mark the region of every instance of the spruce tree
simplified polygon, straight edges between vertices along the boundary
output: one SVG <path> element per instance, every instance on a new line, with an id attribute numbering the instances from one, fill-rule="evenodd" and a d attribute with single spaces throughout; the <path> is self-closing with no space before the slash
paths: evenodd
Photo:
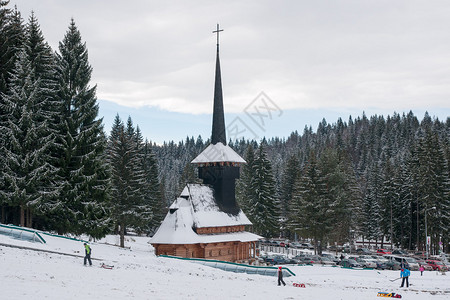
<path id="1" fill-rule="evenodd" d="M 59 113 L 59 107 L 57 97 L 57 79 L 56 74 L 57 68 L 54 55 L 52 50 L 45 40 L 37 20 L 33 12 L 30 17 L 26 26 L 26 38 L 24 44 L 24 48 L 33 70 L 31 80 L 40 82 L 39 87 L 39 92 L 37 96 L 37 101 L 40 113 L 36 117 L 35 124 L 41 123 L 46 126 L 40 131 L 42 141 L 46 141 L 45 150 L 45 154 L 41 159 L 41 164 L 47 166 L 47 171 L 42 174 L 46 176 L 40 179 L 42 187 L 45 191 L 45 197 L 41 197 L 40 200 L 34 203 L 34 211 L 39 215 L 43 215 L 50 209 L 52 200 L 54 201 L 58 196 L 59 187 L 55 179 L 57 170 L 55 166 L 55 160 L 52 156 L 55 145 L 56 129 L 55 121 Z M 31 215 L 29 215 L 28 222 L 31 227 Z"/>
<path id="2" fill-rule="evenodd" d="M 151 204 L 148 200 L 147 195 L 150 187 L 145 175 L 143 162 L 142 147 L 143 145 L 139 131 L 136 132 L 133 126 L 131 118 L 128 118 L 126 127 L 117 115 L 114 122 L 108 144 L 108 160 L 110 165 L 112 184 L 112 197 L 111 206 L 113 219 L 119 229 L 120 241 L 120 246 L 124 248 L 124 239 L 127 228 L 133 228 L 140 232 L 147 230 L 151 222 L 152 212 Z"/>
<path id="3" fill-rule="evenodd" d="M 315 152 L 314 151 L 310 151 L 308 162 L 306 164 L 301 176 L 299 176 L 295 184 L 292 201 L 291 202 L 289 223 L 292 230 L 304 238 L 309 238 L 313 239 L 316 248 L 321 239 L 321 235 L 320 230 L 323 225 L 322 220 L 320 215 L 325 207 L 319 209 L 319 205 L 323 205 L 326 200 L 325 195 L 325 187 L 323 179 L 321 176 Z"/>
<path id="4" fill-rule="evenodd" d="M 11 80 L 19 54 L 23 49 L 23 45 L 25 38 L 25 31 L 21 15 L 17 8 L 13 10 L 6 8 L 10 1 L 0 1 L 0 161 L 0 165 L 4 166 L 5 164 L 7 141 L 6 132 L 2 128 L 7 128 L 8 124 L 9 114 L 6 110 L 4 97 L 8 93 Z M 3 198 L 0 193 L 0 197 L 1 217 L 0 222 L 4 223 L 11 222 L 11 219 L 7 220 L 7 212 L 12 209 L 8 207 L 8 198 Z M 4 168 L 0 169 L 0 192 L 7 188 L 4 176 Z"/>
<path id="5" fill-rule="evenodd" d="M 147 190 L 145 193 L 145 201 L 150 205 L 152 212 L 152 218 L 149 224 L 149 228 L 151 232 L 155 230 L 161 223 L 165 215 L 165 211 L 166 205 L 164 198 L 162 194 L 162 188 L 160 183 L 158 179 L 158 173 L 159 173 L 156 159 L 153 153 L 151 143 L 147 141 L 145 141 L 143 149 L 143 168 L 146 182 Z"/>
<path id="6" fill-rule="evenodd" d="M 1 128 L 8 142 L 4 148 L 6 158 L 4 166 L 4 177 L 5 185 L 1 192 L 3 199 L 8 199 L 9 205 L 20 207 L 20 226 L 31 226 L 31 210 L 39 203 L 46 194 L 52 169 L 47 156 L 51 139 L 44 114 L 45 106 L 42 102 L 42 83 L 40 79 L 35 80 L 34 70 L 26 52 L 22 51 L 19 55 L 19 59 L 16 63 L 16 67 L 11 79 L 8 94 L 3 95 L 4 103 L 3 107 L 10 116 Z"/>
<path id="7" fill-rule="evenodd" d="M 258 233 L 268 237 L 277 235 L 279 232 L 279 204 L 275 192 L 275 181 L 273 177 L 271 163 L 267 158 L 263 143 L 261 143 L 259 147 L 257 155 L 253 164 L 253 176 L 249 188 L 250 189 L 248 197 L 249 204 L 249 210 L 247 215 L 252 222 L 254 230 Z"/>
<path id="8" fill-rule="evenodd" d="M 285 164 L 284 171 L 282 176 L 281 187 L 280 201 L 281 211 L 281 220 L 283 229 L 288 227 L 288 221 L 289 215 L 288 215 L 290 203 L 292 200 L 294 189 L 295 184 L 297 180 L 300 175 L 300 162 L 296 154 L 292 154 L 289 158 Z"/>
<path id="9" fill-rule="evenodd" d="M 254 165 L 255 157 L 253 146 L 249 145 L 246 150 L 245 159 L 246 163 L 242 167 L 240 177 L 236 183 L 236 198 L 237 202 L 240 207 L 246 214 L 250 211 L 252 194 L 250 188 L 252 179 L 254 175 L 253 170 Z"/>
<path id="10" fill-rule="evenodd" d="M 60 159 L 57 164 L 59 168 L 59 179 L 61 183 L 60 204 L 53 214 L 56 219 L 57 230 L 61 233 L 70 232 L 78 234 L 86 233 L 94 237 L 103 237 L 110 229 L 110 218 L 107 210 L 109 186 L 110 184 L 104 154 L 106 143 L 106 138 L 103 131 L 102 119 L 97 119 L 98 113 L 98 105 L 96 97 L 96 86 L 90 87 L 92 68 L 89 64 L 86 45 L 82 42 L 80 34 L 72 18 L 69 28 L 64 37 L 63 41 L 59 43 L 59 53 L 57 59 L 60 69 L 59 96 L 61 100 L 59 130 L 59 155 Z M 57 217 L 63 215 L 64 219 Z"/>

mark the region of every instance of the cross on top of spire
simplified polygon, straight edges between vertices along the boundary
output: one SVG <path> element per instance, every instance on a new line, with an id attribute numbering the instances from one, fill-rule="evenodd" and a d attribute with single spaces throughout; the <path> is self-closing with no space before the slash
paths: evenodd
<path id="1" fill-rule="evenodd" d="M 223 29 L 219 29 L 219 24 L 217 24 L 217 30 L 216 30 L 212 32 L 217 34 L 217 51 L 219 51 L 219 34 L 221 31 L 225 31 Z"/>

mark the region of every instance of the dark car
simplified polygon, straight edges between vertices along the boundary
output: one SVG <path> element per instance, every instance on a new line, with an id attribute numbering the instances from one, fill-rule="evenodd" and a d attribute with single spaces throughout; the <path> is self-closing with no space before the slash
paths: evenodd
<path id="1" fill-rule="evenodd" d="M 303 256 L 305 257 L 300 257 L 298 261 L 299 261 L 300 264 L 317 264 L 318 262 L 318 261 L 313 259 L 312 257 L 308 256 Z"/>
<path id="2" fill-rule="evenodd" d="M 404 256 L 407 256 L 408 254 L 409 253 L 405 251 L 400 249 L 395 249 L 397 250 L 392 251 L 392 255 L 393 254 Z"/>
<path id="3" fill-rule="evenodd" d="M 393 270 L 400 270 L 401 268 L 401 264 L 398 262 L 394 260 L 388 260 L 390 261 L 386 262 L 386 269 Z"/>
<path id="4" fill-rule="evenodd" d="M 347 268 L 362 268 L 362 265 L 357 262 L 353 259 L 342 259 L 340 263 L 341 266 Z"/>
<path id="5" fill-rule="evenodd" d="M 283 264 L 287 264 L 289 262 L 287 258 L 283 256 L 279 255 L 277 255 L 273 256 L 273 258 L 274 264 L 278 265 Z"/>
<path id="6" fill-rule="evenodd" d="M 270 256 L 266 255 L 264 255 L 259 257 L 259 260 L 265 263 L 270 265 L 274 265 L 275 263 L 274 258 Z"/>
<path id="7" fill-rule="evenodd" d="M 327 257 L 331 259 L 331 260 L 337 264 L 339 264 L 340 260 L 338 257 L 332 254 L 324 253 L 322 253 L 322 254 L 323 257 Z"/>
<path id="8" fill-rule="evenodd" d="M 357 254 L 362 255 L 371 255 L 372 253 L 369 249 L 365 248 L 358 248 L 356 251 Z"/>
<path id="9" fill-rule="evenodd" d="M 307 249 L 314 249 L 314 246 L 312 244 L 308 243 L 302 243 L 301 246 L 302 248 Z"/>

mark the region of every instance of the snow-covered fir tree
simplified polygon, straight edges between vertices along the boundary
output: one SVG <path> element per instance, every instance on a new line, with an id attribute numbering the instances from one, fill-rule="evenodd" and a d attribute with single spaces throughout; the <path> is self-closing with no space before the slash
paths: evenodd
<path id="1" fill-rule="evenodd" d="M 35 78 L 32 62 L 25 50 L 19 53 L 19 57 L 9 85 L 8 93 L 2 97 L 4 103 L 3 108 L 8 114 L 8 119 L 2 126 L 1 130 L 5 133 L 6 142 L 4 146 L 5 163 L 3 167 L 4 186 L 0 192 L 3 199 L 7 199 L 9 205 L 20 207 L 20 226 L 31 226 L 31 213 L 35 206 L 45 198 L 46 190 L 49 186 L 53 168 L 49 163 L 48 153 L 52 140 L 45 117 L 45 105 L 41 93 L 43 89 L 41 80 Z"/>
<path id="2" fill-rule="evenodd" d="M 4 97 L 8 92 L 8 86 L 11 81 L 11 76 L 13 75 L 18 57 L 18 53 L 23 50 L 23 45 L 25 38 L 25 31 L 23 21 L 20 12 L 16 9 L 12 10 L 7 7 L 9 1 L 0 1 L 0 165 L 5 166 L 7 140 L 6 133 L 3 129 L 8 127 L 9 114 L 6 110 Z M 12 220 L 7 220 L 6 216 L 9 210 L 13 209 L 8 204 L 8 198 L 1 197 L 2 191 L 6 189 L 6 184 L 4 180 L 4 169 L 0 169 L 0 191 L 1 223 L 5 223 Z"/>
<path id="3" fill-rule="evenodd" d="M 59 209 L 51 215 L 59 232 L 86 233 L 94 237 L 101 237 L 110 230 L 110 220 L 107 208 L 110 182 L 104 155 L 106 140 L 103 130 L 102 119 L 97 119 L 98 113 L 98 105 L 96 97 L 96 86 L 90 87 L 92 68 L 89 64 L 86 44 L 82 42 L 80 33 L 72 19 L 68 30 L 59 46 L 59 53 L 57 59 L 61 72 L 59 87 L 59 96 L 62 102 L 60 114 L 58 149 L 60 159 L 57 164 L 59 170 L 58 174 L 61 186 Z"/>
<path id="4" fill-rule="evenodd" d="M 117 115 L 114 122 L 108 144 L 108 159 L 110 167 L 112 184 L 111 193 L 111 209 L 113 219 L 119 231 L 120 239 L 120 246 L 124 248 L 124 238 L 127 228 L 133 228 L 141 231 L 150 224 L 152 216 L 152 210 L 150 204 L 147 200 L 147 193 L 149 190 L 149 183 L 146 179 L 143 163 L 143 144 L 140 132 L 134 129 L 131 118 L 128 118 L 126 127 Z"/>
<path id="5" fill-rule="evenodd" d="M 273 236 L 279 233 L 279 204 L 276 196 L 275 183 L 270 162 L 267 158 L 264 147 L 264 143 L 261 143 L 253 164 L 253 176 L 249 186 L 249 191 L 247 195 L 249 206 L 246 213 L 253 224 L 253 228 L 256 233 L 266 236 Z"/>
<path id="6" fill-rule="evenodd" d="M 162 188 L 158 178 L 158 168 L 156 159 L 153 153 L 151 144 L 149 141 L 145 141 L 142 150 L 142 166 L 145 176 L 146 191 L 144 193 L 145 198 L 145 202 L 151 207 L 152 214 L 152 218 L 148 224 L 148 228 L 152 233 L 160 225 L 165 215 L 166 211 L 165 212 L 166 204 L 164 198 L 162 194 Z"/>
<path id="7" fill-rule="evenodd" d="M 253 145 L 248 145 L 247 149 L 245 153 L 244 159 L 247 163 L 242 166 L 240 177 L 236 183 L 236 200 L 238 204 L 247 216 L 249 211 L 250 213 L 251 201 L 252 193 L 250 188 L 252 180 L 254 173 L 254 169 L 255 155 Z"/>

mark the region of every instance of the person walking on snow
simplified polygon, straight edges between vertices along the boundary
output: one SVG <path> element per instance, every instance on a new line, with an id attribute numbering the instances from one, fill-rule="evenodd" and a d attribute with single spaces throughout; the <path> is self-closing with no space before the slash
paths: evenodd
<path id="1" fill-rule="evenodd" d="M 85 267 L 88 259 L 89 262 L 89 265 L 92 266 L 91 255 L 92 250 L 91 249 L 89 245 L 86 244 L 88 243 L 84 243 L 85 251 L 84 263 Z"/>
<path id="2" fill-rule="evenodd" d="M 423 276 L 424 267 L 421 265 L 419 269 L 420 273 L 421 271 L 421 276 Z"/>
<path id="3" fill-rule="evenodd" d="M 285 286 L 286 285 L 284 281 L 283 280 L 283 275 L 282 268 L 281 265 L 278 269 L 278 286 L 280 286 L 282 282 L 283 286 Z"/>
<path id="4" fill-rule="evenodd" d="M 403 287 L 406 280 L 406 287 L 409 287 L 409 283 L 408 279 L 410 275 L 410 271 L 406 268 L 402 268 L 404 269 L 401 269 L 401 272 L 400 277 L 402 278 L 402 282 L 400 287 Z"/>

